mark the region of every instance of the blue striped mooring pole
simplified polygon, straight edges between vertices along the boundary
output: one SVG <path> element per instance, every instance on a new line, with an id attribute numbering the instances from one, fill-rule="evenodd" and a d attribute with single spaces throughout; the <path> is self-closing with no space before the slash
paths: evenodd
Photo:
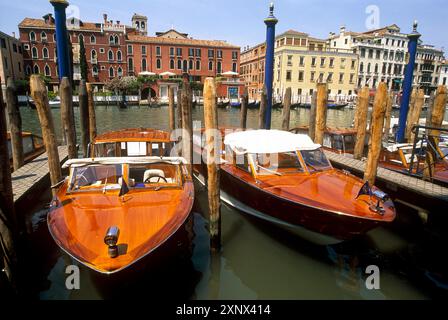
<path id="1" fill-rule="evenodd" d="M 55 18 L 56 33 L 57 55 L 58 73 L 60 81 L 64 77 L 68 77 L 70 80 L 71 76 L 70 57 L 69 50 L 66 23 L 66 14 L 65 10 L 69 4 L 66 0 L 50 0 L 50 3 L 54 6 Z"/>
<path id="2" fill-rule="evenodd" d="M 408 45 L 408 63 L 405 69 L 405 75 L 403 83 L 403 89 L 400 107 L 399 120 L 399 126 L 396 137 L 396 141 L 399 143 L 404 143 L 407 118 L 411 93 L 412 89 L 413 77 L 418 41 L 421 35 L 417 31 L 417 21 L 415 21 L 413 27 L 413 32 L 408 35 L 409 42 Z"/>
<path id="3" fill-rule="evenodd" d="M 272 94 L 273 88 L 273 78 L 274 56 L 275 32 L 275 26 L 278 22 L 274 15 L 274 5 L 272 2 L 270 5 L 270 14 L 264 21 L 267 27 L 266 40 L 265 70 L 265 81 L 267 100 L 265 119 L 265 129 L 270 129 L 271 127 Z"/>

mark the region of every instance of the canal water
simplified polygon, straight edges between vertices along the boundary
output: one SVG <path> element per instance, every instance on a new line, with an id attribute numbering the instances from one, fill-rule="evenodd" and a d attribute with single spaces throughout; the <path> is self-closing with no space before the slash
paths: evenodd
<path id="1" fill-rule="evenodd" d="M 68 265 L 76 264 L 56 246 L 49 233 L 46 223 L 47 208 L 51 194 L 43 194 L 39 203 L 34 204 L 28 219 L 30 263 L 28 278 L 29 297 L 37 299 L 91 299 L 145 297 L 196 299 L 419 299 L 446 298 L 448 290 L 447 232 L 434 217 L 421 218 L 417 213 L 398 206 L 398 218 L 389 228 L 376 228 L 360 239 L 331 246 L 319 246 L 311 244 L 293 235 L 222 204 L 222 253 L 211 257 L 209 251 L 207 200 L 206 190 L 196 182 L 196 198 L 193 212 L 185 230 L 181 232 L 173 247 L 167 247 L 163 257 L 152 259 L 155 267 L 139 275 L 138 280 L 127 280 L 117 286 L 110 286 L 109 279 L 100 279 L 81 265 L 80 290 L 67 290 L 65 285 L 67 277 L 65 270 Z M 96 106 L 96 113 L 98 133 L 130 127 L 148 127 L 167 130 L 168 124 L 168 107 L 149 108 L 145 107 L 132 107 L 128 109 L 119 109 L 114 106 Z M 328 110 L 328 125 L 346 127 L 353 122 L 354 109 Z M 21 110 L 23 121 L 23 129 L 41 135 L 37 112 L 24 106 Z M 238 127 L 239 123 L 239 109 L 219 109 L 219 125 Z M 378 266 L 380 273 L 380 289 L 367 289 L 368 275 L 367 266 Z M 291 110 L 291 122 L 294 126 L 308 124 L 309 109 Z M 258 110 L 248 110 L 248 127 L 256 128 L 258 120 Z M 274 110 L 272 116 L 273 128 L 281 128 L 281 110 Z M 52 109 L 56 129 L 60 140 L 60 109 Z M 193 112 L 193 120 L 201 120 L 204 111 L 199 105 Z M 79 110 L 75 107 L 76 124 L 79 133 Z"/>

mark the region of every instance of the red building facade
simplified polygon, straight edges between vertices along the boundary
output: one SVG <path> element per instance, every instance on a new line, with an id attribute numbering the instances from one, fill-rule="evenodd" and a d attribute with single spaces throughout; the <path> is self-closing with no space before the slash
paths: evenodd
<path id="1" fill-rule="evenodd" d="M 206 77 L 214 77 L 229 71 L 239 73 L 240 63 L 240 48 L 223 41 L 213 41 L 192 39 L 186 34 L 172 30 L 156 33 L 156 36 L 147 36 L 147 17 L 135 14 L 132 18 L 132 26 L 126 26 L 119 21 L 113 22 L 104 15 L 101 23 L 84 22 L 74 19 L 67 20 L 67 26 L 72 46 L 73 58 L 73 70 L 74 80 L 80 80 L 79 49 L 79 39 L 83 36 L 88 66 L 88 81 L 94 84 L 97 90 L 101 90 L 104 84 L 112 78 L 131 75 L 137 76 L 142 72 L 151 72 L 161 76 L 157 83 L 155 94 L 160 97 L 166 97 L 168 88 L 173 82 L 162 80 L 169 78 L 178 77 L 185 72 L 189 73 L 191 81 L 197 81 L 203 83 Z M 54 19 L 50 13 L 39 19 L 25 18 L 19 25 L 20 37 L 24 50 L 24 61 L 26 74 L 38 73 L 43 74 L 51 78 L 50 89 L 57 91 L 58 83 L 57 58 Z"/>

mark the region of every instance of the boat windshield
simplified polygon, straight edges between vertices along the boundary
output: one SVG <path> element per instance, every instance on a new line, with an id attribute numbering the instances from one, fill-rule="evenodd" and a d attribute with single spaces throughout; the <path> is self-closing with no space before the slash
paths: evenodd
<path id="1" fill-rule="evenodd" d="M 88 190 L 105 188 L 108 189 L 120 189 L 119 180 L 122 176 L 122 165 L 117 164 L 115 165 L 97 165 L 93 166 L 77 167 L 73 169 L 72 178 L 72 182 L 69 189 L 76 191 Z"/>
<path id="2" fill-rule="evenodd" d="M 179 165 L 172 164 L 168 163 L 161 163 L 143 164 L 135 164 L 129 165 L 129 186 L 136 188 L 144 188 L 160 186 L 174 186 L 179 185 L 181 181 L 179 180 L 180 174 L 179 169 Z"/>
<path id="3" fill-rule="evenodd" d="M 328 160 L 325 155 L 321 149 L 317 149 L 313 150 L 309 150 L 305 151 L 305 150 L 300 151 L 300 152 L 305 163 L 307 167 L 310 172 L 317 171 L 322 171 L 331 168 L 331 166 Z"/>
<path id="4" fill-rule="evenodd" d="M 276 175 L 291 174 L 300 172 L 304 172 L 304 170 L 300 163 L 296 151 L 290 151 L 292 152 L 287 152 L 271 154 L 254 154 L 253 157 L 255 163 L 257 175 Z"/>

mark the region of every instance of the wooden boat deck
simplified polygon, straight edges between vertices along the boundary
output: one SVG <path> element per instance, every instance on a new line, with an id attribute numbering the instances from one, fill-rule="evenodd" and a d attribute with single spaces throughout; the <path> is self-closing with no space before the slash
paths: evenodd
<path id="1" fill-rule="evenodd" d="M 376 185 L 377 185 L 392 196 L 412 204 L 419 207 L 424 208 L 431 212 L 437 212 L 445 210 L 448 206 L 448 188 L 410 176 L 379 167 L 377 173 Z M 329 151 L 324 151 L 334 167 L 348 170 L 353 174 L 360 176 L 364 174 L 366 162 L 354 159 Z"/>
<path id="2" fill-rule="evenodd" d="M 48 157 L 47 153 L 43 153 L 43 154 L 31 161 L 12 173 L 12 183 L 14 202 L 16 205 L 26 199 L 29 194 L 37 192 L 39 188 L 47 181 L 49 182 L 49 178 Z M 61 164 L 68 159 L 68 151 L 66 146 L 59 146 L 58 149 L 59 157 Z"/>

